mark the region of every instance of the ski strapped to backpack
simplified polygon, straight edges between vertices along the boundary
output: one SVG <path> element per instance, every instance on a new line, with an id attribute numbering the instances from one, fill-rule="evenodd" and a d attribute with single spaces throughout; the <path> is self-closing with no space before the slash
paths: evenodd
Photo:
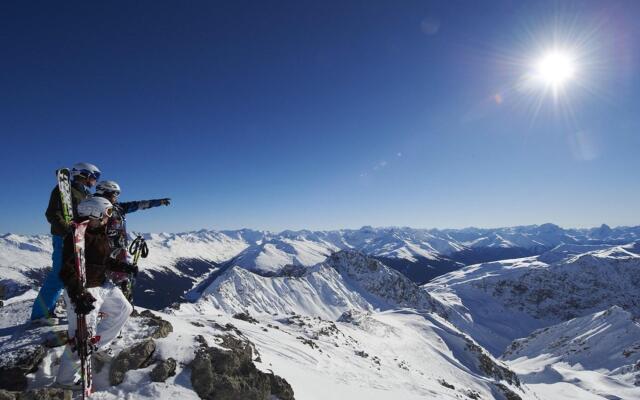
<path id="1" fill-rule="evenodd" d="M 91 394 L 92 388 L 92 378 L 91 355 L 95 347 L 92 335 L 88 327 L 86 314 L 77 313 L 77 326 L 74 339 L 75 350 L 77 351 L 81 363 L 82 397 L 83 399 Z M 74 230 L 73 236 L 76 274 L 80 291 L 86 290 L 85 250 L 85 234 L 89 220 L 78 223 L 72 223 Z"/>
<path id="2" fill-rule="evenodd" d="M 64 221 L 69 225 L 73 219 L 73 209 L 71 193 L 70 176 L 70 170 L 66 168 L 62 168 L 56 171 L 58 187 L 60 193 L 61 205 Z"/>

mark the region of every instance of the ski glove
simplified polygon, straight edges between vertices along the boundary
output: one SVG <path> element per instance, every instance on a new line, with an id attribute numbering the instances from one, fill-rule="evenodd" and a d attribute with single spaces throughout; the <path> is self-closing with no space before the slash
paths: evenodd
<path id="1" fill-rule="evenodd" d="M 160 199 L 160 204 L 162 205 L 169 206 L 171 201 L 171 199 L 169 198 L 163 198 L 165 199 Z"/>
<path id="2" fill-rule="evenodd" d="M 75 306 L 75 312 L 78 314 L 85 315 L 90 313 L 95 307 L 93 304 L 96 300 L 88 291 L 83 291 L 72 299 Z"/>

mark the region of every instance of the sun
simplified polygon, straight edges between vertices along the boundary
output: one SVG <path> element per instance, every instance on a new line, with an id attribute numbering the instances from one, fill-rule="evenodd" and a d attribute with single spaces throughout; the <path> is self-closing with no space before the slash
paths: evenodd
<path id="1" fill-rule="evenodd" d="M 534 66 L 534 76 L 539 82 L 555 91 L 559 89 L 565 84 L 575 77 L 576 69 L 576 63 L 570 52 L 562 50 L 553 50 L 545 53 L 538 59 Z"/>

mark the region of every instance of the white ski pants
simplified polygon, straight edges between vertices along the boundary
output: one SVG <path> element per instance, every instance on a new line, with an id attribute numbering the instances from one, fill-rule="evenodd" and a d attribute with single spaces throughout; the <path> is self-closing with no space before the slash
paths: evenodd
<path id="1" fill-rule="evenodd" d="M 86 316 L 89 335 L 100 338 L 95 344 L 99 350 L 104 349 L 115 339 L 127 320 L 133 309 L 119 288 L 108 282 L 104 286 L 86 289 L 97 300 L 92 304 L 96 307 Z M 76 352 L 71 352 L 71 346 L 67 344 L 64 351 L 56 380 L 61 385 L 72 385 L 79 377 L 80 361 Z M 68 323 L 68 334 L 69 338 L 75 337 L 77 322 L 77 317 L 74 307 L 65 289 L 64 298 L 66 303 Z"/>

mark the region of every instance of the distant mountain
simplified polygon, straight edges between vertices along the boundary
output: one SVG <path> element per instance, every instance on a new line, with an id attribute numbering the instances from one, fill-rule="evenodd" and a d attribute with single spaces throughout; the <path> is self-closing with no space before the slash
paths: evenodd
<path id="1" fill-rule="evenodd" d="M 523 381 L 529 383 L 553 383 L 559 380 L 571 381 L 575 385 L 591 393 L 612 397 L 610 393 L 615 393 L 622 398 L 635 398 L 638 394 L 636 387 L 640 385 L 640 323 L 628 312 L 617 306 L 608 309 L 537 330 L 528 336 L 513 342 L 502 356 L 518 373 Z M 605 379 L 594 379 L 593 371 L 598 371 Z"/>
<path id="2" fill-rule="evenodd" d="M 640 347 L 640 326 L 636 320 L 640 315 L 640 241 L 618 246 L 563 244 L 538 256 L 472 265 L 436 278 L 423 287 L 446 308 L 449 321 L 495 355 L 505 352 L 503 357 L 514 370 L 523 376 L 523 380 L 544 394 L 545 388 L 564 382 L 571 382 L 574 387 L 566 394 L 573 398 L 633 398 L 640 398 L 637 358 Z M 546 396 L 555 397 L 550 391 Z"/>
<path id="3" fill-rule="evenodd" d="M 294 313 L 319 316 L 326 319 L 335 319 L 348 310 L 358 310 L 367 312 L 403 307 L 432 311 L 441 310 L 440 305 L 425 291 L 402 274 L 390 268 L 373 258 L 352 250 L 336 252 L 323 262 L 309 268 L 284 270 L 279 276 L 263 276 L 240 267 L 233 265 L 205 288 L 201 286 L 192 291 L 188 296 L 195 304 L 182 306 L 202 310 L 214 308 L 223 310 L 230 313 L 249 312 L 256 314 L 287 315 Z"/>
<path id="4" fill-rule="evenodd" d="M 537 225 L 491 229 L 470 228 L 457 230 L 416 229 L 403 227 L 349 229 L 329 231 L 285 231 L 278 233 L 251 230 L 219 231 L 204 230 L 181 233 L 143 234 L 150 247 L 149 258 L 140 260 L 139 299 L 147 307 L 161 308 L 179 299 L 181 294 L 192 288 L 219 266 L 231 264 L 266 276 L 278 274 L 286 265 L 309 267 L 321 262 L 336 251 L 347 249 L 357 250 L 374 257 L 404 274 L 415 282 L 422 284 L 438 276 L 470 264 L 536 255 L 560 245 L 605 245 L 626 243 L 640 238 L 640 227 L 626 227 L 610 228 L 605 225 L 591 229 L 564 229 L 552 224 Z M 50 265 L 50 237 L 46 235 L 30 236 L 7 234 L 0 237 L 0 286 L 7 296 L 24 292 L 30 286 L 37 286 L 44 273 L 44 268 Z"/>

